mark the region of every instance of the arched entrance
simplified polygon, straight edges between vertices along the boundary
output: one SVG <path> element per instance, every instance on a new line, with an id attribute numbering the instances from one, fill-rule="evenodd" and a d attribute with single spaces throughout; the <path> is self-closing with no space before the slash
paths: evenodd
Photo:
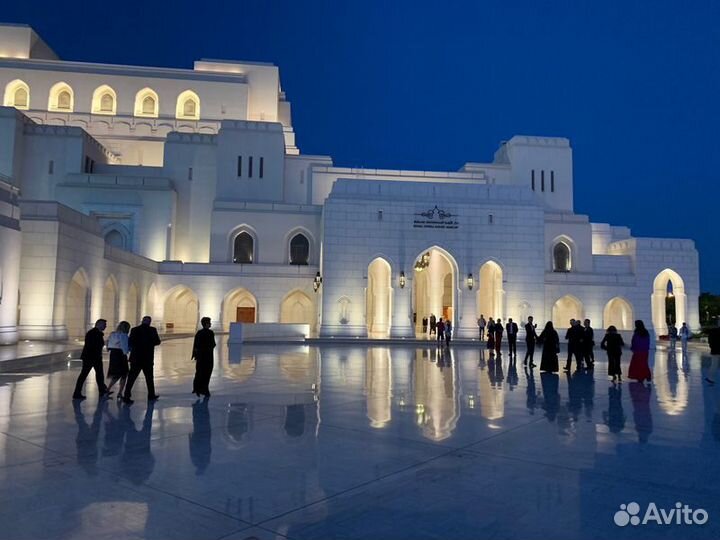
<path id="1" fill-rule="evenodd" d="M 656 276 L 653 285 L 653 293 L 651 299 L 653 318 L 653 325 L 657 336 L 668 335 L 668 324 L 674 324 L 679 328 L 683 322 L 687 322 L 685 283 L 678 273 L 670 269 L 665 269 Z"/>
<path id="2" fill-rule="evenodd" d="M 619 330 L 630 330 L 634 329 L 633 311 L 632 307 L 628 301 L 620 297 L 614 297 L 605 306 L 603 314 L 603 325 L 605 329 L 610 326 L 614 326 Z"/>
<path id="3" fill-rule="evenodd" d="M 553 324 L 558 331 L 558 333 L 562 335 L 561 329 L 568 328 L 570 319 L 583 320 L 584 314 L 583 306 L 580 300 L 571 295 L 565 295 L 557 300 L 552 307 L 552 318 Z"/>
<path id="4" fill-rule="evenodd" d="M 125 311 L 123 316 L 125 320 L 129 322 L 133 327 L 137 325 L 139 321 L 138 310 L 138 290 L 134 282 L 129 287 L 126 299 Z"/>
<path id="5" fill-rule="evenodd" d="M 113 276 L 109 276 L 104 284 L 102 301 L 100 317 L 106 319 L 108 328 L 114 330 L 118 322 L 117 319 L 117 287 L 115 279 Z"/>
<path id="6" fill-rule="evenodd" d="M 422 336 L 422 319 L 434 314 L 437 319 L 451 320 L 455 327 L 455 316 L 457 293 L 457 265 L 453 258 L 443 250 L 433 247 L 419 255 L 414 264 L 414 272 L 412 302 L 415 332 L 416 336 Z"/>
<path id="7" fill-rule="evenodd" d="M 145 311 L 143 315 L 144 316 L 146 315 L 151 317 L 151 318 L 155 317 L 156 306 L 157 298 L 157 289 L 154 283 L 149 287 L 146 297 L 145 306 Z"/>
<path id="8" fill-rule="evenodd" d="M 256 298 L 247 290 L 243 288 L 238 288 L 227 294 L 223 303 L 222 315 L 223 331 L 229 331 L 231 322 L 256 323 L 257 321 L 258 311 Z"/>
<path id="9" fill-rule="evenodd" d="M 168 333 L 191 333 L 196 331 L 198 324 L 199 302 L 196 294 L 189 288 L 185 286 L 177 286 L 170 291 L 166 296 L 164 307 L 164 316 L 165 328 Z"/>
<path id="10" fill-rule="evenodd" d="M 290 324 L 309 324 L 311 332 L 314 332 L 315 322 L 315 312 L 313 303 L 309 296 L 300 290 L 295 290 L 287 295 L 283 300 L 280 307 L 280 322 Z"/>
<path id="11" fill-rule="evenodd" d="M 375 258 L 368 267 L 368 285 L 366 295 L 366 313 L 368 338 L 385 338 L 389 337 L 391 325 L 391 311 L 392 297 L 391 276 L 392 272 L 390 264 L 382 258 Z"/>
<path id="12" fill-rule="evenodd" d="M 479 283 L 477 297 L 478 312 L 477 316 L 483 315 L 486 320 L 491 317 L 495 319 L 500 318 L 505 319 L 504 306 L 503 273 L 501 268 L 495 261 L 488 261 L 481 266 L 479 272 Z"/>
<path id="13" fill-rule="evenodd" d="M 86 272 L 81 268 L 76 271 L 72 278 L 68 287 L 66 299 L 66 314 L 65 319 L 69 338 L 83 337 L 90 325 L 90 300 L 89 281 Z"/>

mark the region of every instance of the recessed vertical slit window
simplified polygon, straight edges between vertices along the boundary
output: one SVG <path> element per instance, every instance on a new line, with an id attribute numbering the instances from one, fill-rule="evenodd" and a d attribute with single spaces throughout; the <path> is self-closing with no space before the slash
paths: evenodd
<path id="1" fill-rule="evenodd" d="M 253 174 L 253 157 L 251 156 L 249 156 L 248 161 L 248 177 L 251 178 L 252 178 Z"/>
<path id="2" fill-rule="evenodd" d="M 237 163 L 237 175 L 238 177 L 242 177 L 242 156 L 238 156 Z"/>
<path id="3" fill-rule="evenodd" d="M 555 184 L 554 171 L 551 171 L 551 175 L 550 179 L 551 183 L 551 192 L 554 192 L 555 190 Z"/>
<path id="4" fill-rule="evenodd" d="M 545 181 L 544 170 L 541 170 L 541 191 L 544 192 L 545 190 Z"/>
<path id="5" fill-rule="evenodd" d="M 189 168 L 188 169 L 188 180 L 191 181 L 193 180 L 193 168 L 191 167 Z"/>
<path id="6" fill-rule="evenodd" d="M 54 173 L 54 160 L 50 160 L 48 166 L 48 173 L 49 175 L 53 175 Z"/>
<path id="7" fill-rule="evenodd" d="M 259 168 L 259 178 L 263 178 L 264 174 L 264 157 L 260 157 Z"/>
<path id="8" fill-rule="evenodd" d="M 531 170 L 531 186 L 533 191 L 535 191 L 535 171 L 533 170 Z"/>

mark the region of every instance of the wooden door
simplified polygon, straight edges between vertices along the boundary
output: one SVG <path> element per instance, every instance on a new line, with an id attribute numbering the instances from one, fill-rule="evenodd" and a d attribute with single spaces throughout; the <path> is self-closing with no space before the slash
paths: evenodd
<path id="1" fill-rule="evenodd" d="M 237 307 L 236 318 L 236 322 L 247 323 L 255 323 L 255 307 Z"/>

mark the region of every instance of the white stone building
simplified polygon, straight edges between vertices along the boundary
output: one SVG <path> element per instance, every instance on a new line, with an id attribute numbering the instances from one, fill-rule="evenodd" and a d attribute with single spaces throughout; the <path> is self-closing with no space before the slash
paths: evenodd
<path id="1" fill-rule="evenodd" d="M 594 223 L 573 211 L 572 149 L 567 139 L 516 136 L 500 146 L 491 163 L 468 163 L 458 172 L 351 169 L 334 166 L 331 157 L 301 154 L 295 143 L 290 105 L 280 87 L 278 68 L 268 63 L 198 60 L 192 70 L 110 65 L 63 61 L 28 26 L 4 25 L 0 27 L 0 210 L 0 342 L 76 337 L 101 315 L 112 325 L 125 318 L 134 324 L 142 314 L 150 314 L 163 331 L 186 332 L 196 329 L 200 316 L 210 316 L 226 330 L 231 322 L 306 322 L 320 336 L 415 336 L 424 315 L 451 317 L 458 337 L 475 337 L 477 316 L 552 319 L 564 328 L 569 318 L 592 318 L 594 326 L 630 329 L 635 318 L 644 319 L 659 334 L 665 333 L 667 298 L 674 298 L 674 319 L 698 327 L 698 255 L 691 240 L 634 238 L 628 228 Z"/>

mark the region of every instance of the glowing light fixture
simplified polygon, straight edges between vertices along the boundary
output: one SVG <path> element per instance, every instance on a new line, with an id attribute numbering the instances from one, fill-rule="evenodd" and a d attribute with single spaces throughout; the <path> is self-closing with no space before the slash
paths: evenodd
<path id="1" fill-rule="evenodd" d="M 320 272 L 318 271 L 314 279 L 313 284 L 313 288 L 316 293 L 317 293 L 322 283 L 322 278 Z"/>
<path id="2" fill-rule="evenodd" d="M 472 290 L 474 285 L 474 278 L 472 273 L 469 273 L 467 277 L 467 286 L 469 290 Z"/>
<path id="3" fill-rule="evenodd" d="M 427 252 L 421 256 L 416 262 L 414 266 L 415 271 L 420 272 L 429 266 L 430 262 L 430 254 L 431 253 Z"/>
<path id="4" fill-rule="evenodd" d="M 399 284 L 401 288 L 404 288 L 406 284 L 406 279 L 404 271 L 401 271 L 400 274 L 399 280 Z"/>

